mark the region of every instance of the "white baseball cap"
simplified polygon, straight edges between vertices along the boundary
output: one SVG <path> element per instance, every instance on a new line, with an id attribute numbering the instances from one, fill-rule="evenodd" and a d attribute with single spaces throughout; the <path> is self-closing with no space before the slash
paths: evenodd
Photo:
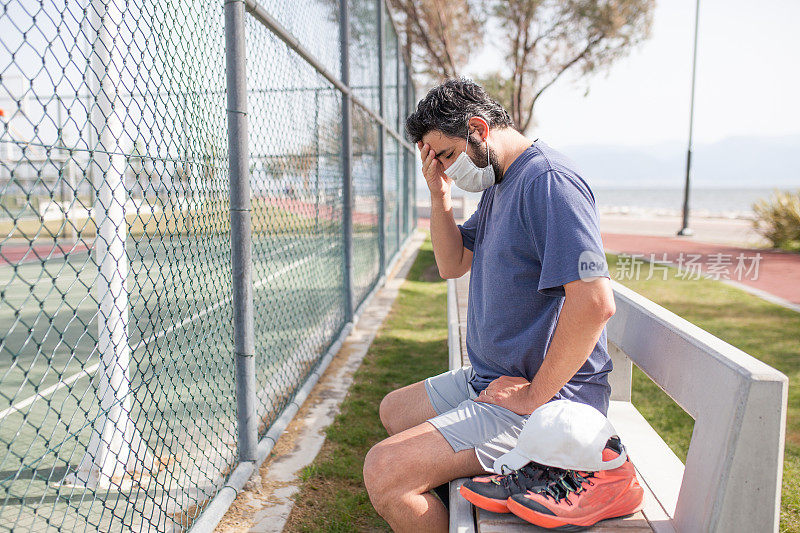
<path id="1" fill-rule="evenodd" d="M 588 405 L 568 400 L 554 400 L 541 406 L 531 414 L 522 429 L 515 448 L 496 459 L 493 466 L 495 472 L 502 473 L 502 465 L 512 470 L 517 470 L 532 461 L 543 465 L 570 470 L 592 472 L 617 468 L 626 461 L 626 452 L 622 446 L 620 456 L 607 461 L 603 461 L 603 451 L 609 439 L 618 435 L 609 420 L 597 409 Z"/>

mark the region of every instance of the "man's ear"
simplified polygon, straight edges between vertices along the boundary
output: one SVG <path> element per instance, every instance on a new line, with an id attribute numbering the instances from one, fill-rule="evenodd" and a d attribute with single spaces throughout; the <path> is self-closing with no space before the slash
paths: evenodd
<path id="1" fill-rule="evenodd" d="M 489 133 L 489 126 L 487 122 L 483 118 L 476 116 L 469 119 L 468 126 L 470 130 L 470 134 L 471 138 L 476 131 L 479 134 L 481 142 L 485 141 Z"/>

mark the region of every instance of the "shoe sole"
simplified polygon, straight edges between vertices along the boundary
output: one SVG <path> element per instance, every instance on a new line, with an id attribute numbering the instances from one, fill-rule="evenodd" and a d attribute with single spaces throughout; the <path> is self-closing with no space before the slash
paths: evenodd
<path id="1" fill-rule="evenodd" d="M 569 518 L 540 513 L 518 503 L 510 498 L 507 501 L 507 506 L 510 512 L 523 519 L 533 524 L 541 527 L 563 531 L 578 531 L 589 527 L 603 520 L 628 516 L 640 511 L 643 505 L 643 498 L 644 492 L 638 484 L 631 488 L 628 493 L 616 500 L 613 504 L 590 515 L 578 518 Z"/>
<path id="2" fill-rule="evenodd" d="M 499 500 L 486 497 L 468 489 L 468 488 L 462 485 L 459 490 L 461 495 L 472 504 L 485 510 L 497 513 L 511 513 L 507 504 L 507 500 Z"/>

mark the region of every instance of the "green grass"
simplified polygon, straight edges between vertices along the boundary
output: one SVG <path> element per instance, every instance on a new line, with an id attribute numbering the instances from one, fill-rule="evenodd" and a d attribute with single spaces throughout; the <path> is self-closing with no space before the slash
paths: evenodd
<path id="1" fill-rule="evenodd" d="M 314 463 L 302 471 L 303 484 L 287 527 L 287 531 L 389 531 L 388 525 L 374 512 L 363 486 L 362 473 L 363 459 L 370 446 L 387 436 L 378 419 L 378 406 L 382 396 L 394 389 L 446 370 L 446 285 L 445 281 L 425 282 L 425 273 L 436 267 L 429 237 L 425 242 L 390 314 L 372 345 L 336 420 L 328 430 L 326 443 Z M 790 379 L 789 404 L 781 513 L 781 531 L 800 531 L 800 416 L 800 390 L 797 386 L 800 379 L 800 314 L 770 303 L 733 287 L 710 280 L 682 280 L 670 275 L 667 281 L 661 279 L 624 281 L 625 285 L 717 336 L 785 373 Z M 638 369 L 634 369 L 632 401 L 679 457 L 685 461 L 694 421 Z M 609 265 L 613 277 L 617 258 L 609 254 Z"/>
<path id="2" fill-rule="evenodd" d="M 438 277 L 431 241 L 429 236 L 423 244 L 390 312 L 354 377 L 354 382 L 334 422 L 327 430 L 327 439 L 315 461 L 301 472 L 303 483 L 285 531 L 316 531 L 339 532 L 364 531 L 390 531 L 389 526 L 373 509 L 363 485 L 362 469 L 364 457 L 371 446 L 387 436 L 378 416 L 378 406 L 384 395 L 395 389 L 447 370 L 446 282 Z"/>
<path id="3" fill-rule="evenodd" d="M 713 280 L 685 280 L 674 277 L 675 271 L 671 269 L 666 281 L 659 276 L 645 281 L 647 269 L 642 267 L 642 280 L 622 280 L 624 284 L 642 295 L 786 374 L 789 379 L 788 410 L 781 512 L 781 531 L 800 531 L 800 403 L 800 314 L 763 300 L 741 290 Z M 634 368 L 632 402 L 679 457 L 685 461 L 693 427 L 693 420 L 640 371 Z M 617 257 L 609 254 L 608 259 L 612 277 L 614 277 Z"/>

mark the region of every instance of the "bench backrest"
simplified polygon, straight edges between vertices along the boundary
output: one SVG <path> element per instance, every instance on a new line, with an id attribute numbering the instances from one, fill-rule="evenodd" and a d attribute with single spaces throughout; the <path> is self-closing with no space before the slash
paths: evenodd
<path id="1" fill-rule="evenodd" d="M 668 509 L 678 531 L 761 531 L 778 529 L 786 417 L 788 381 L 785 375 L 618 283 L 613 282 L 617 311 L 608 324 L 608 345 L 616 367 L 611 375 L 612 399 L 630 400 L 631 360 L 695 420 L 680 490 L 673 510 Z"/>

